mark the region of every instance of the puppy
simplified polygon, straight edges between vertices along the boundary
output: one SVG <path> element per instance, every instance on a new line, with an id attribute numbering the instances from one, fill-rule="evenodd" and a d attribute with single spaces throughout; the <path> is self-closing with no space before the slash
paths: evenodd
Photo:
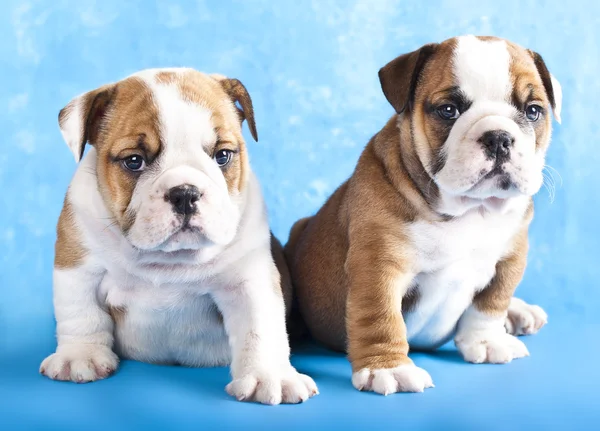
<path id="1" fill-rule="evenodd" d="M 59 114 L 61 134 L 79 162 L 87 141 L 93 146 L 81 162 L 70 185 L 58 223 L 54 275 L 54 298 L 58 344 L 56 352 L 44 360 L 39 371 L 52 379 L 85 382 L 105 378 L 117 368 L 118 356 L 146 362 L 192 366 L 222 366 L 230 364 L 233 380 L 225 390 L 235 398 L 270 404 L 302 402 L 318 392 L 313 380 L 297 372 L 290 363 L 283 302 L 290 303 L 290 282 L 280 243 L 270 234 L 265 206 L 257 180 L 250 168 L 240 123 L 246 119 L 254 140 L 257 136 L 251 99 L 241 81 L 185 69 L 144 70 L 119 82 L 101 87 L 73 99 Z"/>
<path id="2" fill-rule="evenodd" d="M 560 121 L 561 87 L 547 69 L 540 55 L 499 38 L 466 36 L 455 38 L 398 57 L 378 72 L 384 95 L 397 112 L 366 146 L 350 179 L 340 186 L 315 216 L 298 221 L 292 229 L 286 252 L 302 315 L 314 337 L 334 349 L 347 350 L 353 371 L 352 382 L 357 389 L 386 394 L 403 391 L 421 391 L 433 385 L 430 375 L 407 358 L 409 347 L 432 350 L 453 338 L 465 360 L 476 363 L 504 363 L 528 355 L 525 345 L 512 334 L 534 333 L 547 321 L 543 310 L 512 297 L 526 267 L 528 227 L 533 217 L 532 196 L 542 187 L 544 160 L 551 133 L 550 107 Z"/>

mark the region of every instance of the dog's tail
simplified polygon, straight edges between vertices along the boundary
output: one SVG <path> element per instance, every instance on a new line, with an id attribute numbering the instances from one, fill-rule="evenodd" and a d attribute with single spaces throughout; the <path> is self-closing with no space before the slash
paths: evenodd
<path id="1" fill-rule="evenodd" d="M 293 275 L 291 266 L 294 258 L 294 253 L 301 235 L 310 221 L 311 217 L 307 217 L 297 221 L 291 229 L 288 241 L 284 248 L 284 255 L 288 264 L 289 269 L 292 274 L 292 302 L 290 311 L 287 318 L 287 326 L 290 339 L 293 342 L 297 342 L 307 338 L 309 335 L 308 329 L 302 317 L 299 309 L 295 286 L 293 284 Z"/>

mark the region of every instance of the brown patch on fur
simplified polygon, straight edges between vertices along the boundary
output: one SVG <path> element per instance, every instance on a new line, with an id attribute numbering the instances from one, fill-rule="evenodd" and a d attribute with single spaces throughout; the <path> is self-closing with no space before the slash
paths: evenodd
<path id="1" fill-rule="evenodd" d="M 431 176 L 443 166 L 444 162 L 441 149 L 452 128 L 435 113 L 435 108 L 449 102 L 449 91 L 456 86 L 453 74 L 453 59 L 452 52 L 456 44 L 453 39 L 439 44 L 429 44 L 414 52 L 400 56 L 386 65 L 379 73 L 382 88 L 386 97 L 398 112 L 404 112 L 404 116 L 410 116 L 411 122 L 403 122 L 401 162 L 405 170 L 422 198 L 432 206 L 437 199 L 439 192 L 436 185 L 431 180 Z"/>
<path id="2" fill-rule="evenodd" d="M 436 52 L 423 67 L 419 84 L 415 91 L 414 100 L 414 108 L 412 114 L 412 139 L 415 150 L 422 167 L 417 170 L 423 174 L 425 170 L 429 174 L 420 179 L 415 178 L 421 189 L 427 190 L 431 183 L 429 175 L 437 173 L 443 166 L 444 161 L 441 150 L 451 130 L 451 125 L 440 118 L 436 111 L 438 107 L 447 103 L 455 103 L 450 90 L 456 87 L 453 71 L 453 57 L 452 53 L 456 45 L 455 41 L 446 41 L 438 46 Z M 431 202 L 431 197 L 427 200 Z"/>
<path id="3" fill-rule="evenodd" d="M 452 70 L 452 52 L 456 40 L 450 40 L 436 46 L 427 56 L 409 55 L 380 72 L 382 87 L 389 101 L 400 115 L 394 115 L 366 146 L 350 179 L 341 185 L 314 216 L 299 221 L 293 226 L 285 252 L 302 316 L 314 338 L 335 350 L 347 350 L 354 371 L 363 368 L 387 368 L 409 363 L 405 324 L 402 313 L 418 306 L 418 290 L 410 287 L 418 269 L 413 267 L 411 242 L 406 233 L 406 227 L 415 220 L 444 222 L 448 218 L 434 211 L 433 206 L 438 192 L 427 171 L 436 152 L 446 139 L 449 131 L 443 129 L 427 109 L 428 104 L 442 103 L 446 94 L 436 94 L 455 86 Z M 503 305 L 495 299 L 499 294 L 503 299 L 518 281 L 524 254 L 523 239 L 515 240 L 515 252 L 498 266 L 498 277 L 491 287 L 480 294 L 478 299 L 485 310 Z M 411 68 L 421 68 L 415 81 Z M 527 214 L 523 225 L 528 225 L 531 214 Z M 523 234 L 526 242 L 526 227 Z"/>
<path id="4" fill-rule="evenodd" d="M 510 42 L 506 42 L 511 59 L 510 66 L 510 72 L 513 89 L 512 102 L 520 111 L 524 111 L 530 102 L 536 102 L 544 108 L 543 117 L 536 122 L 530 123 L 534 129 L 536 137 L 536 148 L 544 151 L 549 144 L 549 137 L 552 129 L 551 125 L 552 121 L 551 113 L 548 107 L 550 106 L 554 107 L 552 88 L 550 83 L 549 92 L 545 87 L 543 73 L 548 74 L 547 79 L 549 82 L 550 78 L 545 65 L 539 67 L 536 61 L 537 57 L 543 65 L 543 61 L 539 55 Z"/>
<path id="5" fill-rule="evenodd" d="M 74 220 L 73 211 L 67 194 L 65 198 L 62 210 L 59 219 L 57 227 L 57 237 L 55 245 L 55 257 L 54 264 L 55 268 L 63 269 L 76 267 L 80 265 L 88 252 L 81 243 L 79 232 Z"/>
<path id="6" fill-rule="evenodd" d="M 141 155 L 149 166 L 158 155 L 162 146 L 159 126 L 158 113 L 151 90 L 142 79 L 134 76 L 113 84 L 106 85 L 90 92 L 68 104 L 59 114 L 59 122 L 62 127 L 68 116 L 73 114 L 75 106 L 79 107 L 84 127 L 81 148 L 81 154 L 87 141 L 97 149 L 97 173 L 99 189 L 105 204 L 114 216 L 123 232 L 127 232 L 135 220 L 136 214 L 128 208 L 139 174 L 123 169 L 122 162 L 128 156 Z M 240 82 L 222 77 L 212 77 L 193 70 L 179 72 L 166 71 L 155 74 L 155 81 L 160 85 L 176 85 L 183 99 L 202 106 L 210 110 L 218 141 L 207 150 L 212 157 L 217 150 L 226 149 L 234 151 L 231 162 L 222 169 L 230 194 L 239 194 L 247 183 L 249 171 L 247 153 L 241 130 L 241 120 L 247 118 L 254 137 L 256 133 L 250 97 Z M 242 105 L 243 111 L 236 107 L 236 101 Z"/>
<path id="7" fill-rule="evenodd" d="M 174 74 L 173 80 L 166 83 L 177 85 L 181 96 L 186 100 L 208 109 L 211 113 L 211 119 L 217 135 L 217 141 L 213 147 L 205 149 L 212 158 L 218 151 L 224 149 L 234 151 L 231 161 L 222 169 L 230 194 L 241 192 L 247 183 L 249 170 L 247 151 L 241 128 L 241 123 L 246 117 L 254 137 L 256 137 L 256 131 L 252 105 L 250 97 L 239 80 L 233 80 L 215 75 L 211 76 L 192 70 Z M 234 86 L 238 92 L 227 91 L 230 80 L 240 84 Z M 243 110 L 238 109 L 235 104 L 238 100 L 238 96 Z"/>
<path id="8" fill-rule="evenodd" d="M 161 145 L 157 110 L 153 101 L 152 92 L 141 79 L 132 77 L 115 84 L 114 94 L 111 101 L 111 115 L 107 115 L 102 121 L 100 129 L 96 139 L 89 142 L 97 148 L 97 174 L 101 193 L 105 203 L 119 222 L 121 228 L 126 230 L 131 224 L 134 217 L 131 213 L 126 213 L 139 175 L 123 168 L 121 160 L 132 155 L 142 155 L 147 164 L 151 164 L 160 151 Z"/>
<path id="9" fill-rule="evenodd" d="M 126 317 L 127 313 L 127 308 L 123 306 L 111 306 L 109 305 L 107 310 L 112 319 L 115 324 L 122 324 L 124 321 Z"/>
<path id="10" fill-rule="evenodd" d="M 251 134 L 255 141 L 258 141 L 258 136 L 255 124 L 253 106 L 250 96 L 242 83 L 236 79 L 221 79 L 219 82 L 224 90 L 229 96 L 234 101 L 241 105 L 241 109 L 237 108 L 238 115 L 240 118 L 240 122 L 246 119 L 251 133 Z"/>
<path id="11" fill-rule="evenodd" d="M 157 113 L 151 91 L 141 79 L 132 77 L 116 83 L 103 86 L 88 93 L 68 104 L 59 114 L 59 122 L 62 127 L 69 115 L 73 115 L 73 105 L 78 102 L 84 127 L 81 148 L 82 155 L 87 141 L 97 150 L 96 172 L 100 192 L 104 202 L 123 230 L 127 230 L 136 214 L 126 213 L 137 179 L 138 175 L 123 168 L 121 160 L 132 155 L 140 155 L 150 164 L 160 151 L 160 139 Z"/>
<path id="12" fill-rule="evenodd" d="M 107 84 L 87 93 L 81 98 L 75 99 L 65 106 L 59 113 L 58 121 L 61 129 L 70 116 L 75 112 L 84 116 L 82 119 L 83 125 L 82 138 L 80 144 L 79 160 L 83 155 L 84 149 L 86 142 L 95 142 L 97 137 L 101 121 L 110 105 L 111 98 L 114 93 L 115 84 Z"/>
<path id="13" fill-rule="evenodd" d="M 162 71 L 164 72 L 159 72 L 155 75 L 155 79 L 156 83 L 161 84 L 170 84 L 176 81 L 176 73 L 167 71 Z"/>
<path id="14" fill-rule="evenodd" d="M 439 220 L 439 216 L 431 212 L 398 155 L 404 152 L 394 117 L 369 143 L 360 158 L 353 177 L 338 188 L 315 216 L 298 222 L 292 229 L 286 251 L 291 274 L 301 313 L 313 336 L 335 350 L 348 350 L 351 360 L 360 365 L 383 366 L 385 361 L 398 365 L 405 362 L 408 349 L 405 330 L 400 307 L 403 295 L 400 280 L 404 280 L 407 291 L 411 280 L 410 249 L 401 228 L 420 214 L 429 215 L 432 220 Z"/>
<path id="15" fill-rule="evenodd" d="M 484 313 L 496 316 L 500 316 L 504 314 L 508 308 L 512 297 L 523 276 L 526 267 L 528 247 L 528 228 L 532 215 L 529 209 L 527 216 L 520 231 L 516 234 L 513 240 L 512 252 L 507 256 L 498 262 L 496 266 L 496 274 L 487 287 L 476 295 L 473 300 L 473 304 L 475 308 Z M 530 204 L 530 209 L 534 206 Z"/>

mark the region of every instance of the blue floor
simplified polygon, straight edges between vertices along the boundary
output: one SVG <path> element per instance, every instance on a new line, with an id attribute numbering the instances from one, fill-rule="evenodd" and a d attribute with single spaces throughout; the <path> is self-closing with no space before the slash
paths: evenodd
<path id="1" fill-rule="evenodd" d="M 297 346 L 292 362 L 299 370 L 312 376 L 319 386 L 321 394 L 301 405 L 272 407 L 234 401 L 223 390 L 229 379 L 227 368 L 195 369 L 151 365 L 128 361 L 122 363 L 118 373 L 106 380 L 82 385 L 52 381 L 37 374 L 39 363 L 49 351 L 45 347 L 0 359 L 0 430 L 23 429 L 93 429 L 235 429 L 326 429 L 340 426 L 349 429 L 363 429 L 386 425 L 398 429 L 459 429 L 478 430 L 599 429 L 600 405 L 598 394 L 600 375 L 599 325 L 557 326 L 550 323 L 540 334 L 524 338 L 532 356 L 504 365 L 474 365 L 465 363 L 451 344 L 433 354 L 413 354 L 415 362 L 430 372 L 437 387 L 420 394 L 397 394 L 386 397 L 355 391 L 350 382 L 350 365 L 343 356 L 313 345 Z"/>

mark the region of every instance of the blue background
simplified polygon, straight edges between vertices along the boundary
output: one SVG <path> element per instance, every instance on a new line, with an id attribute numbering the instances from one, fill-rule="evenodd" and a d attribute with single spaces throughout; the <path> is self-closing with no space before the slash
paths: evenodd
<path id="1" fill-rule="evenodd" d="M 430 1 L 273 0 L 269 1 L 22 1 L 2 0 L 0 7 L 0 235 L 3 251 L 0 260 L 0 428 L 56 427 L 63 429 L 140 425 L 210 429 L 212 425 L 299 429 L 308 426 L 405 426 L 474 429 L 597 427 L 600 416 L 598 359 L 600 290 L 598 172 L 600 127 L 598 122 L 600 7 L 596 1 L 553 2 L 476 0 Z M 466 33 L 500 35 L 540 52 L 564 88 L 563 126 L 556 125 L 547 162 L 559 172 L 554 203 L 545 189 L 537 196 L 528 270 L 517 294 L 546 308 L 551 323 L 538 335 L 525 340 L 533 356 L 504 366 L 465 365 L 451 345 L 433 355 L 414 355 L 415 361 L 431 372 L 437 387 L 422 394 L 406 394 L 384 397 L 356 392 L 350 384 L 350 367 L 344 357 L 313 346 L 300 347 L 293 356 L 294 365 L 315 377 L 322 394 L 300 406 L 267 407 L 234 402 L 224 392 L 229 370 L 162 367 L 125 361 L 117 374 L 108 380 L 86 385 L 53 382 L 37 374 L 40 361 L 55 348 L 51 285 L 55 226 L 67 185 L 76 166 L 58 131 L 57 113 L 73 96 L 147 67 L 188 66 L 241 79 L 253 97 L 260 140 L 255 144 L 245 130 L 253 167 L 262 182 L 274 231 L 284 242 L 294 220 L 315 212 L 334 189 L 349 176 L 364 145 L 393 112 L 380 91 L 376 71 L 388 61 L 423 44 Z"/>

